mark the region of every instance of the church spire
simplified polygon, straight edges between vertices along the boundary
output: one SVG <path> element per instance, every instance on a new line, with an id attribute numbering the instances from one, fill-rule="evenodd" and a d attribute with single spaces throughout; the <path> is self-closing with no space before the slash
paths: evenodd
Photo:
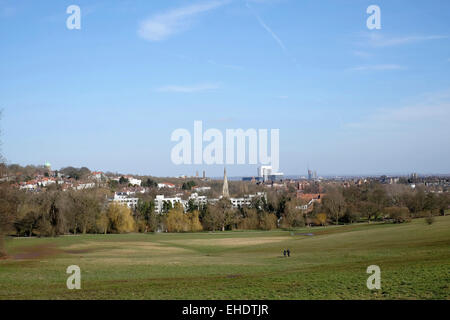
<path id="1" fill-rule="evenodd" d="M 225 198 L 229 198 L 229 194 L 228 185 L 227 177 L 226 168 L 224 168 L 224 176 L 223 189 L 222 196 Z"/>

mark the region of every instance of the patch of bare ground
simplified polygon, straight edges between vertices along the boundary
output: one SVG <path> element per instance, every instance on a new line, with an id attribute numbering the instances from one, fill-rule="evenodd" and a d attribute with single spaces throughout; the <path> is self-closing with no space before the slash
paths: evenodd
<path id="1" fill-rule="evenodd" d="M 217 246 L 223 246 L 227 247 L 228 246 L 232 247 L 247 246 L 276 243 L 288 240 L 286 237 L 259 237 L 257 238 L 231 238 L 209 239 L 202 239 L 182 240 L 183 244 L 188 245 L 196 245 Z M 166 241 L 172 243 L 181 242 L 178 239 L 174 241 Z"/>
<path id="2" fill-rule="evenodd" d="M 26 248 L 22 251 L 10 256 L 9 255 L 9 259 L 17 260 L 21 260 L 36 259 L 46 257 L 53 256 L 62 252 L 62 251 L 56 248 L 56 246 L 49 244 L 45 244 L 43 245 L 39 245 Z"/>

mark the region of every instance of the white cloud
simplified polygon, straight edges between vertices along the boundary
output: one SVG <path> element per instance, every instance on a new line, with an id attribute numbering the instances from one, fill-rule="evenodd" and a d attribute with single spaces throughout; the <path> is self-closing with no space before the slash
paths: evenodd
<path id="1" fill-rule="evenodd" d="M 197 85 L 186 86 L 174 85 L 169 85 L 160 87 L 156 89 L 156 91 L 161 92 L 182 93 L 192 93 L 205 91 L 212 90 L 219 88 L 219 85 L 215 84 L 199 84 Z"/>
<path id="2" fill-rule="evenodd" d="M 229 2 L 230 1 L 210 1 L 206 2 L 193 4 L 189 6 L 177 8 L 161 14 L 157 14 L 141 22 L 138 31 L 139 36 L 150 41 L 160 41 L 165 39 L 172 35 L 183 31 L 187 29 L 191 23 L 192 18 L 196 15 L 215 9 Z"/>
<path id="3" fill-rule="evenodd" d="M 448 39 L 449 37 L 446 35 L 438 35 L 416 36 L 411 36 L 391 37 L 387 37 L 381 34 L 377 33 L 367 33 L 368 40 L 368 44 L 375 47 L 383 47 L 400 45 L 413 43 L 418 42 L 434 40 Z"/>
<path id="4" fill-rule="evenodd" d="M 374 71 L 393 70 L 398 70 L 405 69 L 405 67 L 395 64 L 380 64 L 378 65 L 371 65 L 359 66 L 351 68 L 350 69 L 350 70 L 355 71 Z"/>

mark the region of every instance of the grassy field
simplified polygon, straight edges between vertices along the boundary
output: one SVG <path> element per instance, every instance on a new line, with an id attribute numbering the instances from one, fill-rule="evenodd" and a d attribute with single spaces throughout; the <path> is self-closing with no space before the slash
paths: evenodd
<path id="1" fill-rule="evenodd" d="M 259 232 L 255 231 L 182 234 L 142 234 L 66 236 L 55 238 L 8 239 L 7 245 L 10 258 L 0 261 L 0 299 L 450 299 L 450 216 L 436 218 L 434 225 L 427 225 L 422 218 L 405 224 L 363 224 L 359 225 L 301 229 L 294 232 L 284 231 Z M 366 267 L 374 264 L 380 266 L 382 290 L 369 291 L 366 286 Z M 66 268 L 70 265 L 77 265 L 81 268 L 82 290 L 68 290 L 66 286 Z M 289 248 L 293 255 L 289 258 L 282 257 L 283 248 Z M 313 233 L 313 237 L 300 234 Z"/>

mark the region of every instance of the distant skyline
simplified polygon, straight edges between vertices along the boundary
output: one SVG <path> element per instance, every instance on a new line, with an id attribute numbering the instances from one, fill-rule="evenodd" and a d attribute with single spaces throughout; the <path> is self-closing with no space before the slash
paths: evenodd
<path id="1" fill-rule="evenodd" d="M 93 170 L 161 176 L 194 175 L 205 170 L 208 176 L 221 177 L 224 165 L 205 166 L 173 165 L 169 154 L 176 143 L 170 141 L 171 132 L 179 128 L 192 130 L 195 119 L 203 121 L 205 128 L 230 129 L 280 129 L 280 170 L 287 175 L 305 175 L 308 167 L 320 175 L 445 174 L 450 173 L 450 26 L 448 1 L 376 1 L 216 0 L 134 1 L 86 0 L 49 2 L 0 0 L 0 96 L 2 153 L 9 163 L 42 165 L 49 160 L 53 168 L 85 166 Z M 66 29 L 66 8 L 73 3 L 81 7 L 81 30 Z M 367 30 L 367 7 L 373 3 L 381 8 L 381 30 Z M 256 165 L 226 165 L 229 177 L 256 175 Z"/>

